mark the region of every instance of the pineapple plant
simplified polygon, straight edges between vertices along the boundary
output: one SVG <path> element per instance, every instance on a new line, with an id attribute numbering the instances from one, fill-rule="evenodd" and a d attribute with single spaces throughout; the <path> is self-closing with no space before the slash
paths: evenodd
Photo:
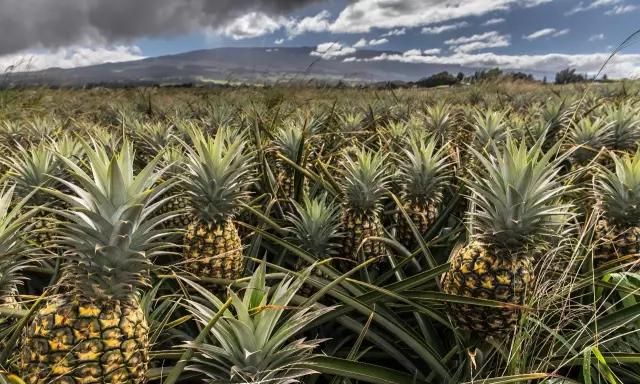
<path id="1" fill-rule="evenodd" d="M 337 255 L 340 242 L 340 211 L 339 206 L 328 201 L 325 194 L 315 198 L 304 197 L 302 204 L 293 201 L 294 211 L 287 215 L 287 221 L 291 224 L 287 229 L 290 235 L 290 241 L 311 255 L 318 261 L 322 261 Z M 298 271 L 306 267 L 303 259 L 298 259 L 293 267 Z M 302 294 L 307 296 L 314 290 L 309 285 L 305 284 L 302 289 Z M 315 268 L 314 275 L 327 279 L 319 270 Z"/>
<path id="2" fill-rule="evenodd" d="M 620 158 L 612 152 L 611 157 L 615 166 L 613 171 L 604 166 L 600 166 L 600 171 L 596 177 L 595 189 L 596 207 L 599 217 L 595 230 L 596 246 L 594 250 L 594 265 L 598 267 L 603 264 L 615 261 L 622 258 L 634 257 L 630 261 L 636 261 L 640 251 L 640 149 L 634 155 L 624 154 Z"/>
<path id="3" fill-rule="evenodd" d="M 125 141 L 120 152 L 110 158 L 105 147 L 84 145 L 91 171 L 88 175 L 69 158 L 62 159 L 72 176 L 73 181 L 64 182 L 73 192 L 73 196 L 54 190 L 47 191 L 70 205 L 70 210 L 60 213 L 64 217 L 57 240 L 66 251 L 62 254 L 66 267 L 64 284 L 57 295 L 50 295 L 46 303 L 38 309 L 24 332 L 19 364 L 23 378 L 29 384 L 94 382 L 125 383 L 145 383 L 149 356 L 148 325 L 140 303 L 140 290 L 148 285 L 152 259 L 163 252 L 167 245 L 163 242 L 164 232 L 160 228 L 163 216 L 152 216 L 171 183 L 157 183 L 162 173 L 155 171 L 158 160 L 154 160 L 138 173 L 134 173 L 132 146 Z"/>
<path id="4" fill-rule="evenodd" d="M 441 203 L 443 190 L 447 183 L 450 176 L 448 152 L 448 144 L 436 150 L 436 143 L 434 139 L 423 140 L 412 138 L 409 143 L 409 147 L 404 149 L 399 161 L 400 167 L 399 172 L 402 186 L 401 199 L 408 217 L 415 225 L 421 235 L 425 235 L 435 222 L 438 216 Z M 400 242 L 409 248 L 415 246 L 415 239 L 412 229 L 405 217 L 399 217 L 397 237 Z"/>
<path id="5" fill-rule="evenodd" d="M 272 288 L 266 285 L 264 264 L 261 265 L 251 279 L 247 288 L 243 292 L 242 297 L 237 293 L 229 291 L 229 295 L 234 311 L 227 309 L 224 314 L 211 328 L 202 343 L 190 342 L 185 346 L 194 350 L 194 356 L 189 362 L 186 369 L 205 376 L 205 382 L 214 383 L 262 383 L 285 384 L 300 382 L 301 378 L 316 373 L 312 370 L 302 367 L 306 361 L 315 356 L 314 352 L 322 341 L 297 338 L 298 334 L 312 322 L 321 316 L 331 311 L 333 307 L 320 308 L 312 306 L 298 308 L 291 306 L 291 301 L 302 285 L 307 272 L 300 278 L 285 277 L 278 285 Z M 203 328 L 212 323 L 212 319 L 223 306 L 223 302 L 200 286 L 194 283 L 189 283 L 202 293 L 202 300 L 190 300 L 187 307 L 190 313 Z"/>
<path id="6" fill-rule="evenodd" d="M 571 160 L 574 167 L 587 165 L 595 157 L 602 148 L 611 148 L 613 144 L 613 122 L 606 123 L 604 119 L 600 118 L 592 119 L 588 118 L 584 118 L 579 121 L 571 125 L 568 134 L 569 139 L 571 144 L 576 147 L 575 151 L 572 153 Z"/>
<path id="7" fill-rule="evenodd" d="M 436 137 L 441 143 L 445 143 L 450 136 L 454 134 L 459 134 L 461 137 L 459 141 L 469 143 L 470 141 L 463 138 L 466 132 L 463 129 L 457 132 L 452 129 L 456 124 L 456 116 L 449 104 L 443 103 L 437 103 L 426 108 L 424 115 L 426 130 Z"/>
<path id="8" fill-rule="evenodd" d="M 569 207 L 557 201 L 567 188 L 557 181 L 561 158 L 553 158 L 553 151 L 545 153 L 541 150 L 542 140 L 528 150 L 526 143 L 509 139 L 502 150 L 494 146 L 493 151 L 482 153 L 472 150 L 482 169 L 471 171 L 472 178 L 467 181 L 472 208 L 469 213 L 471 237 L 465 246 L 455 248 L 450 259 L 451 265 L 443 280 L 444 293 L 472 298 L 488 299 L 508 304 L 501 308 L 455 303 L 450 303 L 451 317 L 461 328 L 488 336 L 499 336 L 512 331 L 518 320 L 520 311 L 515 307 L 525 304 L 534 282 L 533 260 L 536 255 L 545 252 L 545 241 L 553 237 L 561 220 L 552 219 L 567 214 Z"/>
<path id="9" fill-rule="evenodd" d="M 613 138 L 612 149 L 630 153 L 634 153 L 638 147 L 638 141 L 640 141 L 640 110 L 629 102 L 626 102 L 618 106 L 612 105 L 606 105 L 603 109 L 603 117 L 607 123 L 613 124 Z"/>
<path id="10" fill-rule="evenodd" d="M 560 101 L 549 99 L 543 106 L 540 112 L 539 123 L 546 127 L 545 132 L 545 139 L 543 147 L 545 151 L 549 149 L 558 142 L 564 139 L 565 129 L 570 120 L 572 109 L 568 107 L 568 103 L 566 99 Z"/>
<path id="11" fill-rule="evenodd" d="M 249 196 L 249 188 L 254 181 L 252 155 L 246 148 L 244 137 L 221 127 L 214 137 L 206 137 L 200 130 L 192 129 L 188 132 L 194 148 L 184 144 L 186 155 L 185 163 L 186 171 L 182 178 L 182 185 L 190 200 L 190 221 L 183 239 L 183 255 L 187 270 L 198 277 L 236 279 L 243 275 L 245 266 L 242 243 L 236 225 L 233 220 L 241 205 Z"/>
<path id="12" fill-rule="evenodd" d="M 136 121 L 132 124 L 131 131 L 133 140 L 136 145 L 136 159 L 137 163 L 141 168 L 145 165 L 159 153 L 164 149 L 174 144 L 174 132 L 175 128 L 172 124 L 164 122 L 146 122 Z"/>
<path id="13" fill-rule="evenodd" d="M 340 229 L 343 234 L 341 249 L 341 255 L 356 262 L 361 259 L 368 260 L 374 258 L 379 258 L 379 262 L 383 262 L 387 252 L 386 248 L 382 242 L 367 239 L 371 237 L 384 237 L 384 230 L 381 220 L 382 199 L 386 192 L 389 180 L 385 163 L 387 156 L 357 147 L 352 153 L 346 153 L 343 158 L 340 179 L 343 203 Z M 342 267 L 350 269 L 346 264 Z"/>
<path id="14" fill-rule="evenodd" d="M 278 129 L 274 138 L 274 148 L 277 154 L 302 167 L 304 167 L 307 162 L 308 153 L 307 132 L 297 124 L 291 123 Z M 275 162 L 277 171 L 276 180 L 279 187 L 280 197 L 286 200 L 295 199 L 298 193 L 308 188 L 308 181 L 305 177 L 286 161 L 277 157 Z M 298 190 L 299 185 L 304 189 Z"/>
<path id="15" fill-rule="evenodd" d="M 58 188 L 60 184 L 56 177 L 61 176 L 61 168 L 56 154 L 48 144 L 44 141 L 29 148 L 18 145 L 13 155 L 4 160 L 4 164 L 9 170 L 9 179 L 16 184 L 16 195 L 22 198 L 29 195 L 33 195 L 29 203 L 34 206 L 47 207 L 47 210 L 43 210 L 31 219 L 35 236 L 30 238 L 36 248 L 43 249 L 53 245 L 53 238 L 56 232 L 58 217 L 57 213 L 65 209 L 65 202 L 45 192 L 42 188 Z"/>

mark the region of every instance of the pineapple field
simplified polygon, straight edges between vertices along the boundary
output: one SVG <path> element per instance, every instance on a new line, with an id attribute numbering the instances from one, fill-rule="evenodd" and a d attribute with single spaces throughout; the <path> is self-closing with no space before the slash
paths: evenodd
<path id="1" fill-rule="evenodd" d="M 513 81 L 447 88 L 390 90 L 288 87 L 79 89 L 29 89 L 0 91 L 0 304 L 0 382 L 16 384 L 142 383 L 381 384 L 503 383 L 640 383 L 640 84 L 632 81 L 555 86 Z"/>

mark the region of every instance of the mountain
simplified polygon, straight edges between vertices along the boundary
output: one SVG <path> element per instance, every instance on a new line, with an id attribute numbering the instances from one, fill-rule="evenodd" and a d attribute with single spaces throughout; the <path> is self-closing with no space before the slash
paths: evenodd
<path id="1" fill-rule="evenodd" d="M 89 84 L 110 84 L 114 85 L 137 84 L 158 84 L 163 85 L 193 83 L 199 84 L 228 82 L 235 83 L 267 83 L 316 80 L 324 82 L 357 82 L 412 81 L 443 71 L 470 73 L 473 69 L 447 65 L 419 64 L 382 61 L 362 61 L 344 62 L 343 57 L 327 60 L 311 55 L 314 49 L 310 47 L 290 48 L 222 48 L 203 50 L 126 62 L 110 63 L 68 69 L 54 68 L 33 72 L 12 73 L 0 79 L 0 85 L 26 85 L 81 86 Z M 361 50 L 352 55 L 359 59 L 373 58 L 383 53 L 394 54 L 400 53 L 389 51 Z"/>

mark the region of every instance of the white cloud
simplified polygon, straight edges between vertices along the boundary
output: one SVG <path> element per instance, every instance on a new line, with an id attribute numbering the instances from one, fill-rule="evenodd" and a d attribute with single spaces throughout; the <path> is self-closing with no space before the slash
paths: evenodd
<path id="1" fill-rule="evenodd" d="M 374 46 L 381 45 L 385 44 L 389 42 L 389 40 L 385 38 L 377 39 L 373 39 L 368 41 L 364 38 L 362 38 L 356 42 L 353 46 L 355 48 L 363 48 L 369 46 Z"/>
<path id="2" fill-rule="evenodd" d="M 610 10 L 605 12 L 606 15 L 618 15 L 632 12 L 637 10 L 640 9 L 640 7 L 636 5 L 618 5 L 616 6 Z"/>
<path id="3" fill-rule="evenodd" d="M 315 33 L 327 31 L 330 26 L 329 18 L 331 17 L 330 11 L 324 10 L 313 16 L 307 17 L 300 20 L 292 19 L 288 21 L 286 26 L 288 34 L 290 38 L 309 32 L 315 32 Z"/>
<path id="4" fill-rule="evenodd" d="M 570 32 L 570 29 L 566 28 L 568 29 L 563 29 L 556 32 L 551 36 L 553 37 L 558 37 L 566 35 Z"/>
<path id="5" fill-rule="evenodd" d="M 389 42 L 389 40 L 385 38 L 380 38 L 382 39 L 373 39 L 369 41 L 369 45 L 372 46 L 384 45 L 385 44 Z"/>
<path id="6" fill-rule="evenodd" d="M 409 56 L 422 55 L 422 50 L 418 49 L 410 49 L 412 50 L 408 50 L 403 53 L 403 56 Z"/>
<path id="7" fill-rule="evenodd" d="M 437 48 L 432 48 L 434 49 L 427 49 L 422 52 L 425 55 L 437 55 L 441 53 L 441 49 Z"/>
<path id="8" fill-rule="evenodd" d="M 110 62 L 119 62 L 143 59 L 144 57 L 139 47 L 135 46 L 121 45 L 115 46 L 101 46 L 97 47 L 75 46 L 66 47 L 54 50 L 50 50 L 37 52 L 24 51 L 19 53 L 0 56 L 0 72 L 11 71 L 35 71 L 53 67 L 68 68 L 79 67 Z"/>
<path id="9" fill-rule="evenodd" d="M 559 37 L 568 34 L 570 31 L 570 29 L 566 29 L 558 30 L 554 28 L 546 28 L 539 30 L 532 33 L 522 37 L 525 39 L 531 41 L 544 37 Z"/>
<path id="10" fill-rule="evenodd" d="M 453 39 L 446 40 L 445 44 L 449 46 L 451 50 L 460 53 L 468 53 L 489 48 L 507 47 L 510 46 L 510 36 L 501 34 L 496 31 L 491 31 L 486 33 L 471 35 L 473 36 L 465 36 Z"/>
<path id="11" fill-rule="evenodd" d="M 341 43 L 337 42 L 327 42 L 318 45 L 315 50 L 311 52 L 311 55 L 320 57 L 324 59 L 331 59 L 337 57 L 347 56 L 356 52 L 358 50 L 352 47 L 346 46 Z"/>
<path id="12" fill-rule="evenodd" d="M 605 39 L 605 35 L 602 33 L 598 34 L 596 34 L 589 37 L 588 41 L 593 42 L 597 41 L 601 41 Z"/>
<path id="13" fill-rule="evenodd" d="M 250 12 L 235 19 L 218 31 L 227 36 L 229 36 L 236 40 L 259 37 L 268 34 L 272 33 L 280 29 L 287 21 L 283 18 L 273 18 L 262 12 Z"/>
<path id="14" fill-rule="evenodd" d="M 591 75 L 597 73 L 610 54 L 606 53 L 580 54 L 575 55 L 554 53 L 539 55 L 501 55 L 493 53 L 477 53 L 473 54 L 463 53 L 457 53 L 447 56 L 409 55 L 384 53 L 378 56 L 368 59 L 355 59 L 350 61 L 391 61 L 411 63 L 451 65 L 457 65 L 474 68 L 488 68 L 499 67 L 505 70 L 533 71 L 554 73 L 566 68 L 575 68 L 578 72 L 587 73 Z M 614 57 L 604 72 L 611 78 L 635 78 L 640 77 L 640 54 L 621 54 Z"/>
<path id="15" fill-rule="evenodd" d="M 281 38 L 279 39 L 277 39 L 273 42 L 277 45 L 280 45 L 284 43 L 285 39 Z"/>
<path id="16" fill-rule="evenodd" d="M 406 28 L 400 28 L 398 29 L 394 29 L 387 32 L 381 35 L 381 37 L 388 37 L 405 35 L 406 33 Z"/>
<path id="17" fill-rule="evenodd" d="M 485 26 L 489 26 L 503 23 L 507 20 L 504 18 L 493 18 L 486 21 L 481 25 Z"/>
<path id="18" fill-rule="evenodd" d="M 453 24 L 449 24 L 431 27 L 426 27 L 422 28 L 421 33 L 424 34 L 440 34 L 444 32 L 454 30 L 465 27 L 469 25 L 469 23 L 465 22 L 460 22 Z"/>
<path id="19" fill-rule="evenodd" d="M 576 6 L 566 13 L 566 15 L 572 15 L 581 12 L 589 11 L 598 8 L 618 4 L 622 2 L 622 0 L 594 0 L 587 4 L 582 1 Z"/>
<path id="20" fill-rule="evenodd" d="M 372 28 L 379 28 L 383 29 L 419 27 L 441 23 L 473 16 L 482 16 L 489 13 L 502 10 L 507 10 L 515 6 L 536 6 L 553 0 L 530 0 L 526 1 L 518 0 L 387 0 L 353 0 L 338 16 L 330 28 L 331 31 L 339 33 L 365 33 L 370 32 Z"/>
<path id="21" fill-rule="evenodd" d="M 367 46 L 368 42 L 365 38 L 362 38 L 356 42 L 353 46 L 355 48 L 362 48 Z"/>

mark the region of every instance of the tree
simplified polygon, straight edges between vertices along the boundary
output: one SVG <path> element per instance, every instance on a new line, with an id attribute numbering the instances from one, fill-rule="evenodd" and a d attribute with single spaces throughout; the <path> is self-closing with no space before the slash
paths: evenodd
<path id="1" fill-rule="evenodd" d="M 581 74 L 576 74 L 576 69 L 567 68 L 557 73 L 555 79 L 555 84 L 565 84 L 585 82 L 587 78 Z"/>
<path id="2" fill-rule="evenodd" d="M 453 85 L 458 83 L 458 79 L 447 71 L 445 71 L 433 75 L 429 77 L 419 80 L 415 83 L 420 87 L 427 87 L 425 88 L 447 85 Z"/>
<path id="3" fill-rule="evenodd" d="M 463 81 L 465 76 L 464 73 L 460 72 L 459 72 L 457 76 L 457 78 L 458 82 L 462 82 Z"/>

